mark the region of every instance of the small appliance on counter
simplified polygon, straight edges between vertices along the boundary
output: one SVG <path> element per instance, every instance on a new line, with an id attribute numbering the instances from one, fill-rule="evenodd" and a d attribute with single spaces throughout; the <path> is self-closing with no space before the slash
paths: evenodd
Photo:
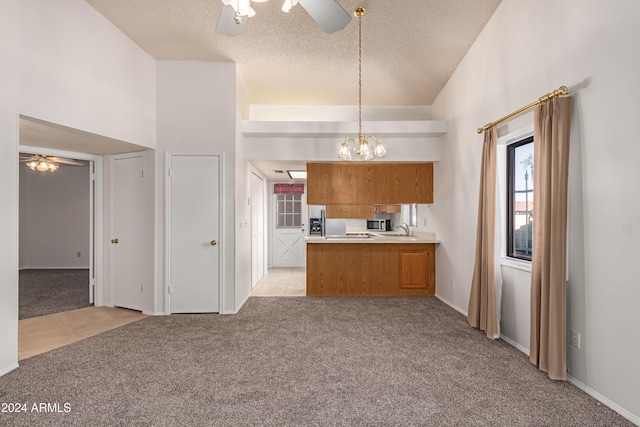
<path id="1" fill-rule="evenodd" d="M 310 222 L 310 226 L 309 233 L 311 235 L 316 235 L 320 236 L 323 235 L 322 229 L 322 223 L 321 218 L 309 218 Z"/>
<path id="2" fill-rule="evenodd" d="M 391 220 L 389 219 L 368 219 L 367 222 L 367 230 L 372 230 L 382 232 L 387 231 L 391 231 Z"/>

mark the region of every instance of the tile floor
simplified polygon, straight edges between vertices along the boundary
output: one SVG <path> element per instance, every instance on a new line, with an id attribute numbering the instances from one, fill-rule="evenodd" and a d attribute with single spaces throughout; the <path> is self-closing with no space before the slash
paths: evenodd
<path id="1" fill-rule="evenodd" d="M 19 320 L 18 359 L 22 360 L 58 348 L 147 317 L 141 312 L 119 308 L 101 307 L 88 307 L 80 309 L 38 317 Z"/>
<path id="2" fill-rule="evenodd" d="M 306 296 L 306 269 L 303 267 L 299 268 L 270 268 L 267 273 L 255 286 L 250 296 L 260 297 L 289 296 Z"/>

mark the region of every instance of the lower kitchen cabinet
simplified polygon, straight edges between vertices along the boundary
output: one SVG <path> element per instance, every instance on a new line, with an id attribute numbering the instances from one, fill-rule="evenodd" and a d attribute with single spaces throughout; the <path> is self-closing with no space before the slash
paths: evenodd
<path id="1" fill-rule="evenodd" d="M 435 243 L 313 243 L 307 245 L 307 296 L 431 296 L 435 294 Z"/>
<path id="2" fill-rule="evenodd" d="M 430 276 L 436 272 L 429 263 L 429 250 L 400 251 L 399 256 L 399 287 L 402 289 L 428 289 L 430 284 Z"/>

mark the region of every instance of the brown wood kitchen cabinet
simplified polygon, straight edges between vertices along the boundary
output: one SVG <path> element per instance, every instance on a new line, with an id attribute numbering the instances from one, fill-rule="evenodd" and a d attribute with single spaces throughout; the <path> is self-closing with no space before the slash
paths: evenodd
<path id="1" fill-rule="evenodd" d="M 401 205 L 397 204 L 377 204 L 373 206 L 373 212 L 376 213 L 400 213 L 401 211 Z"/>
<path id="2" fill-rule="evenodd" d="M 306 272 L 308 296 L 433 296 L 435 292 L 435 244 L 431 243 L 313 243 L 307 245 L 307 257 Z"/>
<path id="3" fill-rule="evenodd" d="M 428 290 L 430 295 L 433 295 L 435 284 L 435 245 L 430 244 L 424 247 L 411 250 L 403 250 L 399 251 L 399 269 L 400 273 L 399 280 L 399 289 L 424 289 Z"/>
<path id="4" fill-rule="evenodd" d="M 360 219 L 365 218 L 372 218 L 374 209 L 372 205 L 336 205 L 332 204 L 330 205 L 326 205 L 325 209 L 325 213 L 327 218 L 356 218 Z"/>
<path id="5" fill-rule="evenodd" d="M 401 163 L 382 162 L 378 163 L 307 163 L 307 204 L 331 205 L 365 205 L 386 204 L 433 203 L 433 163 Z"/>

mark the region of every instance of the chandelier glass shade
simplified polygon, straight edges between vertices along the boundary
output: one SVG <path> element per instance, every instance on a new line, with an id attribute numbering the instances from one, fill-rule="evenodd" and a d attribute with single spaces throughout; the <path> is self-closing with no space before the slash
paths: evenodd
<path id="1" fill-rule="evenodd" d="M 354 15 L 358 18 L 359 46 L 359 67 L 358 90 L 359 94 L 358 109 L 358 136 L 347 136 L 341 145 L 338 156 L 343 161 L 349 161 L 352 159 L 351 152 L 352 148 L 355 155 L 366 161 L 382 157 L 386 155 L 386 150 L 380 141 L 374 136 L 368 136 L 362 133 L 362 36 L 361 19 L 366 13 L 366 9 L 360 5 L 354 11 Z M 373 149 L 370 147 L 373 142 Z"/>

